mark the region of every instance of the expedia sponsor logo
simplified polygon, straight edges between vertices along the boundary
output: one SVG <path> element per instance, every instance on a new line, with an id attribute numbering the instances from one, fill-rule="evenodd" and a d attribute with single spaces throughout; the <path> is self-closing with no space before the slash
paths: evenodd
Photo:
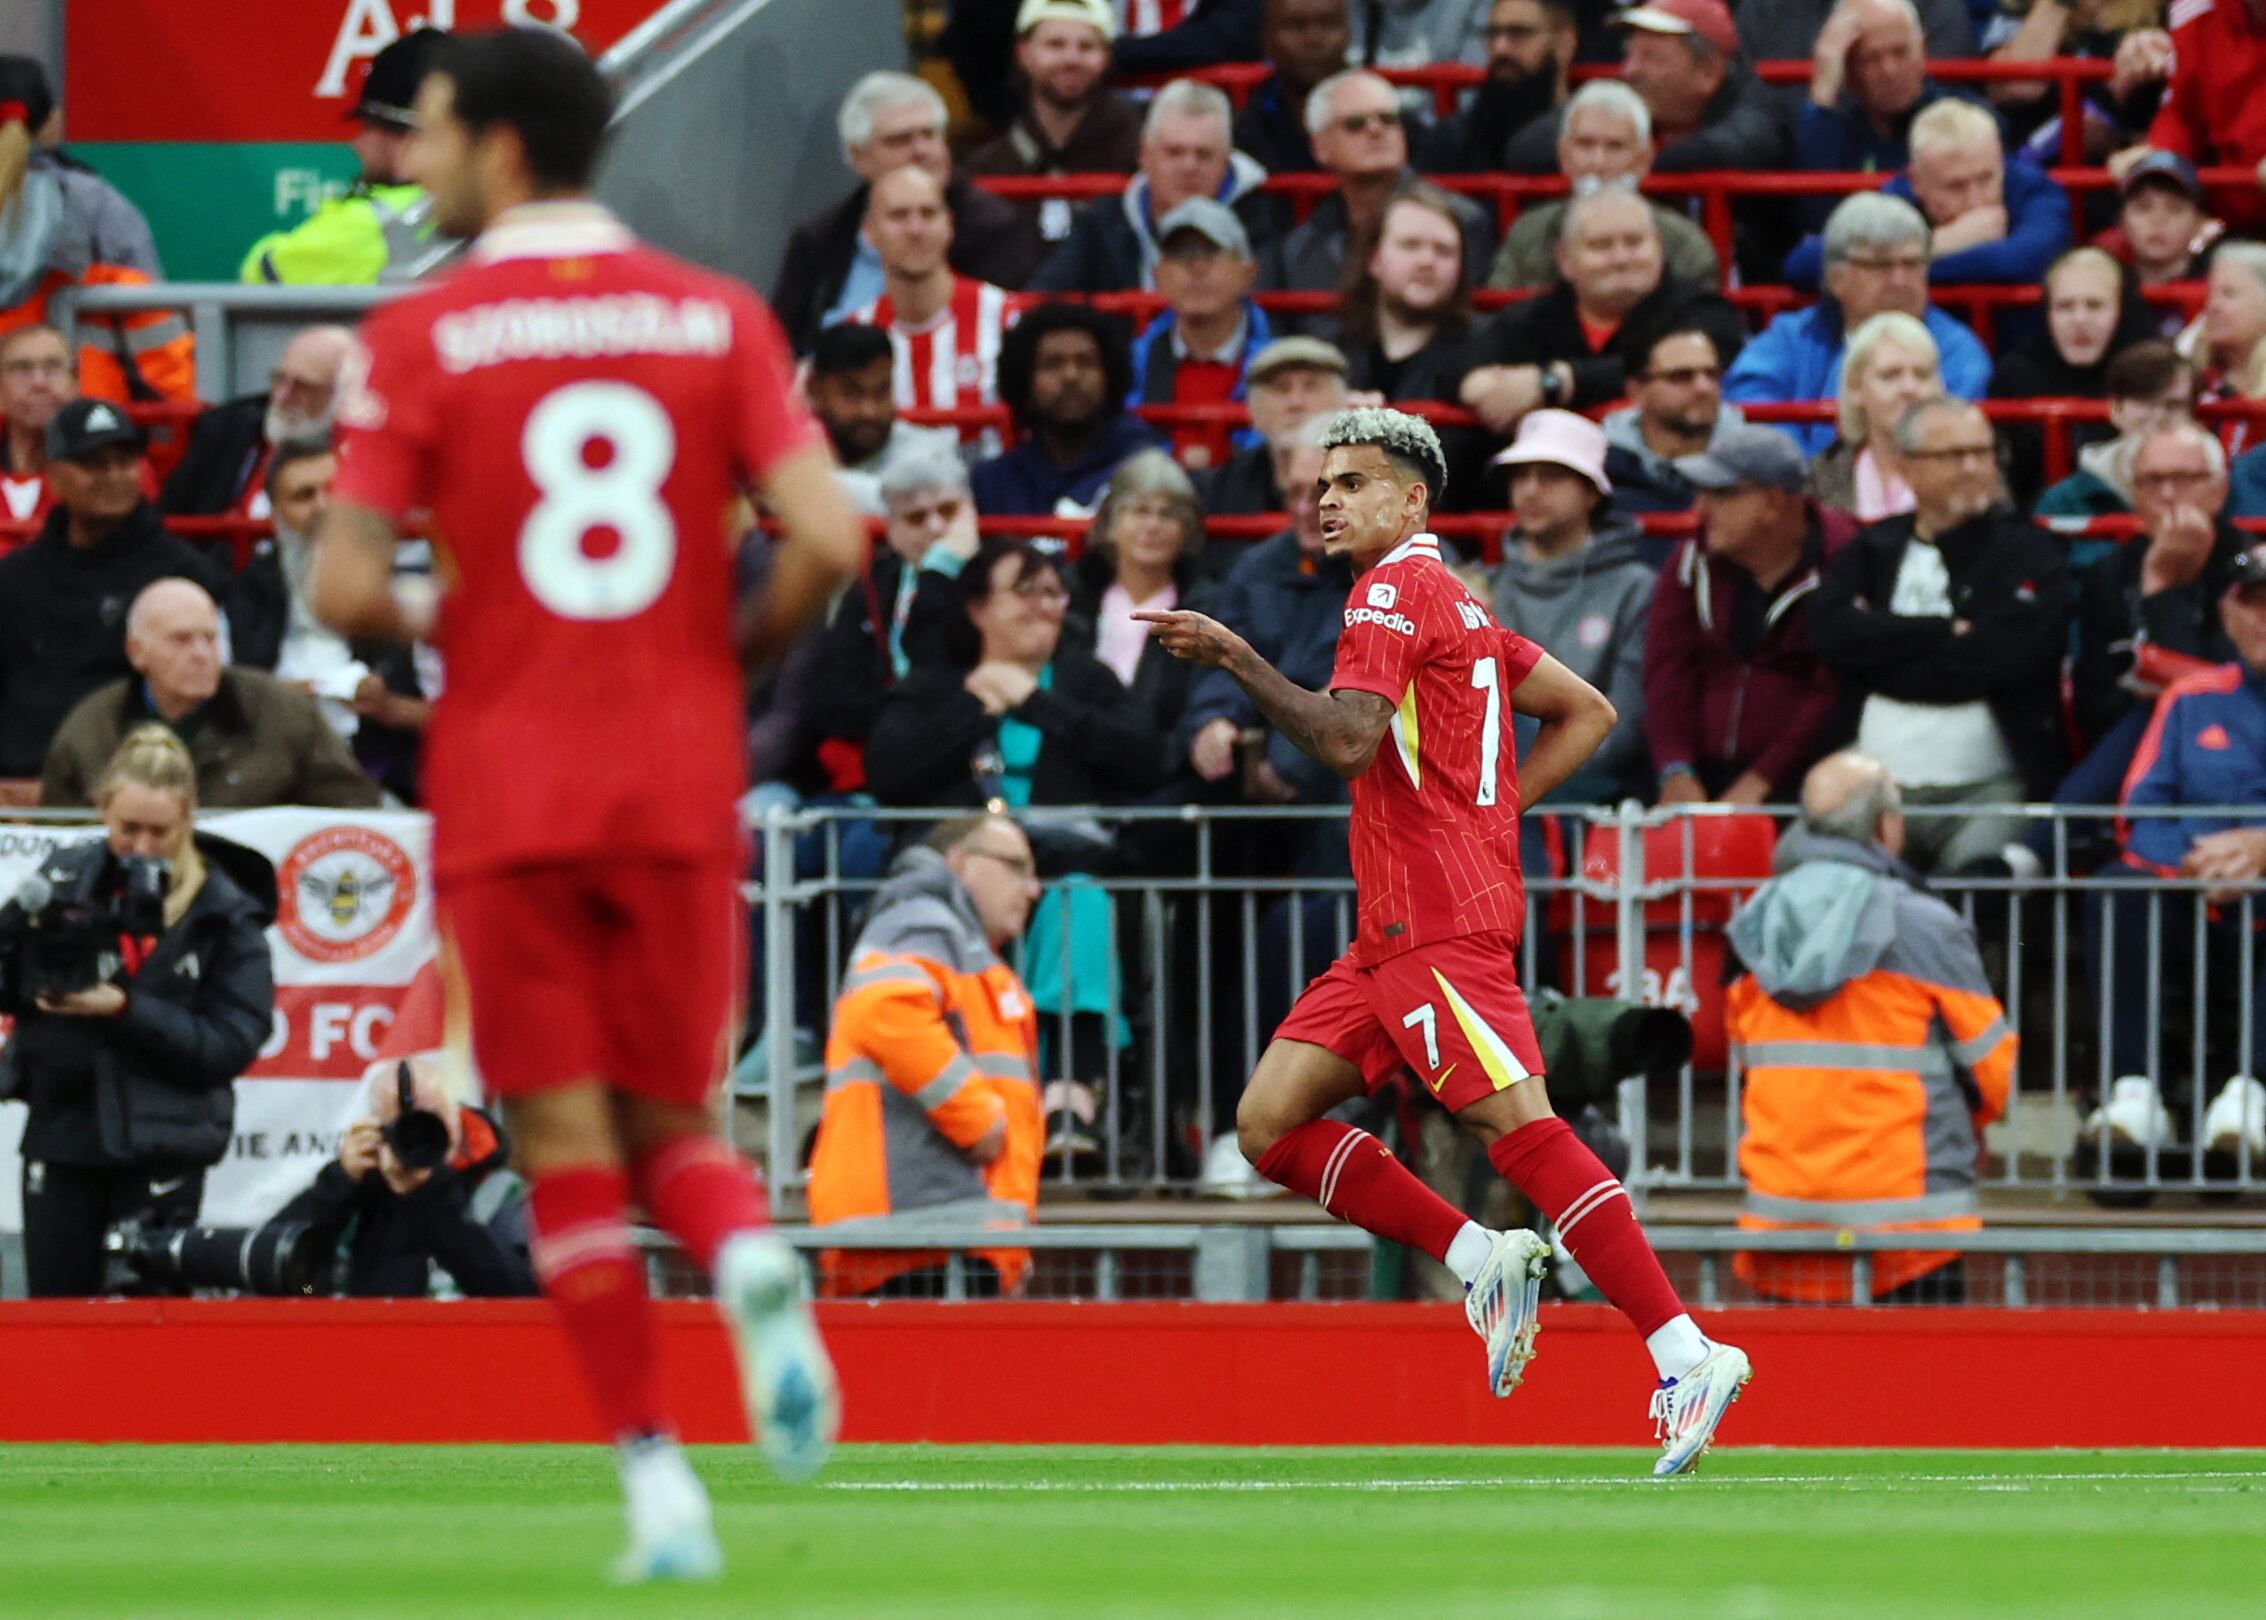
<path id="1" fill-rule="evenodd" d="M 1406 615 L 1398 612 L 1388 612 L 1365 606 L 1345 610 L 1344 623 L 1347 628 L 1369 623 L 1412 637 L 1418 632 L 1414 621 Z"/>

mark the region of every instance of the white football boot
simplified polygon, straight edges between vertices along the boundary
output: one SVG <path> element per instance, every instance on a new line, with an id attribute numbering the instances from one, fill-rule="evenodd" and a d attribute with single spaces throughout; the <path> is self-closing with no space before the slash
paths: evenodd
<path id="1" fill-rule="evenodd" d="M 708 1496 L 677 1442 L 669 1436 L 654 1436 L 621 1448 L 617 1460 L 626 1503 L 630 1542 L 611 1572 L 616 1584 L 711 1580 L 722 1572 L 722 1555 L 714 1535 Z"/>
<path id="2" fill-rule="evenodd" d="M 2205 1113 L 2202 1130 L 2207 1151 L 2235 1158 L 2245 1154 L 2254 1174 L 2266 1174 L 2266 1085 L 2246 1074 L 2231 1077 L 2212 1101 Z"/>
<path id="3" fill-rule="evenodd" d="M 2107 1099 L 2086 1118 L 2080 1135 L 2087 1144 L 2097 1143 L 2105 1134 L 2114 1148 L 2120 1146 L 2151 1153 L 2174 1145 L 2173 1125 L 2155 1082 L 2145 1075 L 2127 1075 L 2114 1080 Z"/>
<path id="4" fill-rule="evenodd" d="M 1663 1380 L 1652 1396 L 1649 1412 L 1665 1449 L 1652 1469 L 1656 1478 L 1691 1472 L 1709 1447 L 1718 1424 L 1753 1375 L 1746 1353 L 1730 1345 L 1712 1344 L 1700 1365 L 1679 1379 Z"/>
<path id="5" fill-rule="evenodd" d="M 1523 1230 L 1490 1233 L 1491 1251 L 1466 1294 L 1467 1321 L 1486 1343 L 1488 1385 L 1495 1396 L 1506 1397 L 1521 1383 L 1524 1367 L 1533 1355 L 1538 1328 L 1539 1290 L 1550 1249 L 1537 1234 Z"/>
<path id="6" fill-rule="evenodd" d="M 733 1337 L 751 1428 L 766 1459 L 779 1478 L 796 1483 L 814 1476 L 830 1455 L 840 1427 L 840 1401 L 835 1374 L 804 1296 L 801 1264 L 791 1246 L 767 1233 L 743 1232 L 725 1241 L 715 1265 L 715 1299 Z"/>

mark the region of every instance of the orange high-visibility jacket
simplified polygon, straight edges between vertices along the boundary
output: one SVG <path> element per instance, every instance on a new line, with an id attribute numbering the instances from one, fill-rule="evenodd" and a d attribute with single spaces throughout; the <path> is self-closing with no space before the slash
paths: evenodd
<path id="1" fill-rule="evenodd" d="M 160 398 L 187 401 L 197 398 L 194 341 L 185 315 L 177 310 L 155 310 L 118 314 L 83 314 L 76 323 L 79 392 L 83 395 L 123 404 Z M 51 321 L 50 300 L 73 285 L 91 287 L 150 285 L 150 278 L 139 271 L 116 265 L 90 264 L 75 277 L 58 270 L 49 272 L 28 297 L 0 312 L 0 337 L 19 327 Z"/>
<path id="2" fill-rule="evenodd" d="M 917 1215 L 928 1222 L 1020 1228 L 1034 1216 L 1044 1130 L 1036 1073 L 1037 1019 L 1028 991 L 988 943 L 968 897 L 939 854 L 919 847 L 902 855 L 881 888 L 853 951 L 826 1045 L 826 1091 L 807 1194 L 813 1225 Z M 940 1252 L 837 1249 L 821 1255 L 822 1293 L 863 1294 L 902 1272 L 943 1261 Z M 1030 1263 L 1027 1249 L 974 1250 L 998 1268 L 1004 1288 L 1018 1286 Z M 988 1165 L 977 1165 L 964 1152 L 1003 1120 L 1006 1150 Z"/>
<path id="3" fill-rule="evenodd" d="M 53 148 L 34 149 L 31 166 L 6 226 L 26 267 L 0 285 L 0 336 L 20 326 L 52 319 L 51 299 L 69 287 L 144 286 L 164 277 L 148 224 L 138 209 L 101 176 Z M 187 401 L 196 398 L 193 338 L 182 310 L 158 310 L 127 314 L 81 315 L 78 324 L 80 393 L 121 403 L 160 398 Z"/>
<path id="4" fill-rule="evenodd" d="M 1727 992 L 1727 1028 L 1743 1070 L 1741 1168 L 1747 1191 L 1740 1226 L 1758 1230 L 1794 1228 L 1935 1231 L 1979 1230 L 1977 1179 L 1981 1127 L 2004 1111 L 2019 1046 L 1987 981 L 1972 930 L 1953 909 L 1913 885 L 1905 868 L 1878 846 L 1794 830 L 1778 845 L 1777 873 L 1734 918 L 1729 937 L 1746 971 Z M 1760 1292 L 1790 1300 L 1847 1300 L 1852 1286 L 1850 1262 L 1829 1255 L 1755 1252 L 1738 1254 L 1733 1269 Z M 1950 1262 L 1955 1251 L 1885 1251 L 1872 1256 L 1872 1292 L 1885 1293 Z"/>

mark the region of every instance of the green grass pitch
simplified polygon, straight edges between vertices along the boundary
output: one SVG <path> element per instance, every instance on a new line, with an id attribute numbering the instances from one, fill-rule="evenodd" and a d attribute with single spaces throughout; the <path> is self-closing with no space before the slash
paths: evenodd
<path id="1" fill-rule="evenodd" d="M 0 1614 L 49 1617 L 200 1616 L 1075 1616 L 1512 1616 L 1528 1620 L 2101 1616 L 2254 1616 L 2266 1611 L 2266 1452 L 1716 1452 L 1698 1478 L 1660 1484 L 1644 1477 L 1650 1454 L 1633 1451 L 846 1447 L 817 1486 L 773 1486 L 749 1449 L 700 1448 L 731 1567 L 716 1585 L 614 1592 L 599 1577 L 620 1536 L 610 1459 L 592 1447 L 248 1447 L 0 1446 Z"/>

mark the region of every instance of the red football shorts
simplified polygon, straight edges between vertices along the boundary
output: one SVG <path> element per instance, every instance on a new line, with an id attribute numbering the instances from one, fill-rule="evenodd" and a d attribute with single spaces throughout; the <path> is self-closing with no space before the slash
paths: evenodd
<path id="1" fill-rule="evenodd" d="M 747 930 L 736 863 L 632 859 L 518 868 L 444 878 L 435 889 L 444 951 L 453 965 L 449 985 L 468 1018 L 473 1056 L 488 1094 L 509 1099 L 597 1080 L 638 1098 L 693 1107 L 709 1103 L 725 1074 L 741 1018 Z"/>
<path id="2" fill-rule="evenodd" d="M 1406 1067 L 1414 1071 L 1442 1105 L 1452 1113 L 1544 1070 L 1529 1011 L 1519 983 L 1515 936 L 1495 933 L 1467 935 L 1410 950 L 1372 968 L 1358 968 L 1346 954 L 1306 987 L 1274 1036 L 1321 1046 L 1357 1066 L 1372 1093 Z"/>

